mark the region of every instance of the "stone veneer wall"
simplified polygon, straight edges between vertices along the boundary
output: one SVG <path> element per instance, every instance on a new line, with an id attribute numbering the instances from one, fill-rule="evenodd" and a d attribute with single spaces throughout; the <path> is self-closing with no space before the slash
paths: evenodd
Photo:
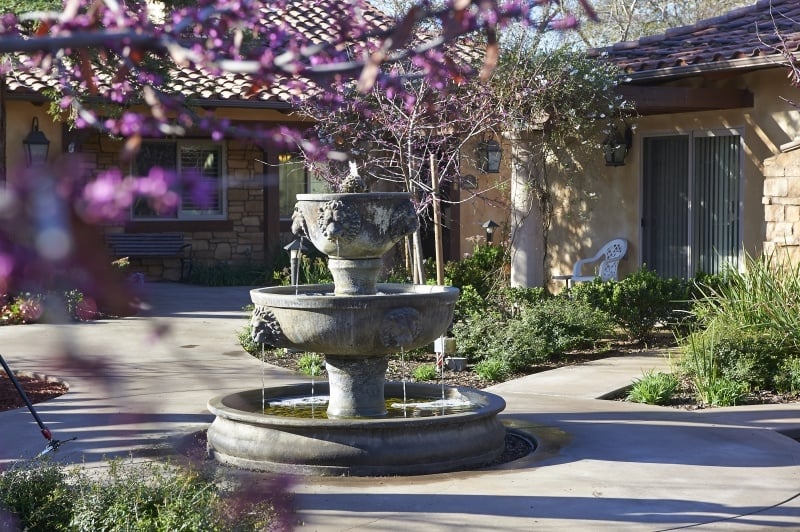
<path id="1" fill-rule="evenodd" d="M 174 222 L 150 222 L 154 227 L 146 232 L 183 232 L 187 243 L 192 245 L 192 260 L 195 265 L 211 265 L 221 263 L 263 262 L 265 258 L 264 233 L 263 168 L 255 159 L 263 159 L 262 150 L 246 142 L 235 140 L 227 140 L 227 174 L 229 187 L 227 193 L 227 221 L 193 223 L 188 221 Z M 82 143 L 81 152 L 84 158 L 83 174 L 91 178 L 100 171 L 119 166 L 119 155 L 123 143 L 98 136 L 93 136 Z M 143 273 L 148 280 L 166 280 L 175 281 L 181 278 L 180 258 L 131 258 L 131 270 Z M 124 232 L 124 225 L 108 225 L 106 232 Z M 192 225 L 198 225 L 201 229 L 195 229 Z"/>
<path id="2" fill-rule="evenodd" d="M 264 227 L 263 215 L 264 207 L 261 163 L 255 161 L 263 158 L 259 149 L 242 141 L 230 140 L 227 143 L 227 171 L 229 187 L 227 193 L 228 220 L 233 224 L 229 231 L 195 231 L 187 232 L 187 237 L 193 245 L 193 258 L 196 263 L 204 264 L 229 263 L 252 261 L 262 262 L 265 256 L 263 231 Z"/>
<path id="3" fill-rule="evenodd" d="M 800 264 L 800 150 L 787 151 L 765 160 L 764 165 L 764 176 L 763 199 L 765 219 L 765 239 L 763 245 L 763 250 L 766 255 L 779 250 L 786 253 L 793 264 Z"/>

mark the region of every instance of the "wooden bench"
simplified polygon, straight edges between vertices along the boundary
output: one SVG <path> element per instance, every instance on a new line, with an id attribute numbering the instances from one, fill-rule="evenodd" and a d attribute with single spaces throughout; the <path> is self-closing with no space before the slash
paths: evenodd
<path id="1" fill-rule="evenodd" d="M 191 244 L 185 243 L 183 233 L 167 232 L 163 233 L 110 233 L 106 235 L 106 241 L 114 257 L 138 257 L 142 258 L 175 257 L 180 258 L 180 279 L 184 280 L 191 272 L 192 267 L 191 252 Z M 185 270 L 188 265 L 188 271 Z"/>

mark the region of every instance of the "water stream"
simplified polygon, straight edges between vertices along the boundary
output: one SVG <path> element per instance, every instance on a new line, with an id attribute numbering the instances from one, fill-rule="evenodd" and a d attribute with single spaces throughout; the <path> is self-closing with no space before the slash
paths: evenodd
<path id="1" fill-rule="evenodd" d="M 262 406 L 262 410 L 266 408 L 265 389 L 266 391 L 265 380 L 265 366 L 266 368 L 265 354 L 266 344 L 261 343 L 261 378 Z"/>
<path id="2" fill-rule="evenodd" d="M 406 368 L 405 351 L 404 347 L 401 347 L 401 370 L 403 393 L 403 402 L 402 400 L 403 405 L 407 404 L 407 394 L 406 387 L 407 377 Z M 405 408 L 404 411 L 405 414 Z"/>

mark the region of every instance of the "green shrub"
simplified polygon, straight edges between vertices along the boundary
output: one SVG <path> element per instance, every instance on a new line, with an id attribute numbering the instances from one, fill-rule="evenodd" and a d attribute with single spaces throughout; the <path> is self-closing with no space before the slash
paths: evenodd
<path id="1" fill-rule="evenodd" d="M 797 303 L 797 295 L 800 291 L 800 265 L 792 265 L 788 259 L 771 255 L 753 259 L 747 256 L 744 271 L 728 267 L 719 278 L 713 278 L 706 284 L 698 282 L 699 295 L 692 309 L 698 326 L 704 328 L 681 339 L 681 344 L 690 357 L 698 358 L 697 352 L 713 351 L 714 363 L 718 376 L 743 385 L 750 389 L 784 389 L 791 384 L 790 361 L 800 349 L 800 307 Z"/>
<path id="2" fill-rule="evenodd" d="M 520 287 L 500 287 L 493 289 L 486 295 L 481 295 L 471 284 L 460 287 L 461 292 L 456 305 L 455 317 L 456 321 L 464 319 L 472 314 L 484 312 L 490 309 L 501 314 L 504 319 L 508 319 L 527 307 L 535 305 L 545 298 L 546 294 L 543 288 L 539 287 L 524 288 Z"/>
<path id="3" fill-rule="evenodd" d="M 747 396 L 748 389 L 745 383 L 741 383 L 725 377 L 712 381 L 707 388 L 698 395 L 698 400 L 706 405 L 721 407 L 734 406 Z"/>
<path id="4" fill-rule="evenodd" d="M 48 532 L 53 531 L 69 530 L 69 524 L 72 517 L 75 500 L 75 488 L 67 480 L 67 475 L 63 467 L 48 460 L 39 460 L 16 465 L 0 474 L 0 530 L 23 530 Z"/>
<path id="5" fill-rule="evenodd" d="M 745 329 L 767 333 L 770 338 L 782 338 L 781 349 L 785 352 L 800 352 L 800 307 L 797 303 L 797 298 L 800 293 L 800 264 L 792 264 L 789 259 L 771 255 L 754 259 L 749 257 L 745 259 L 744 271 L 732 268 L 725 269 L 725 282 L 720 286 L 705 288 L 704 298 L 695 305 L 695 312 L 701 324 L 708 328 L 715 324 L 720 332 L 730 329 Z"/>
<path id="6" fill-rule="evenodd" d="M 327 258 L 320 256 L 318 253 L 313 255 L 302 254 L 299 260 L 299 271 L 298 284 L 326 284 L 334 282 L 327 264 Z M 290 265 L 288 265 L 273 271 L 273 279 L 276 283 L 287 287 L 291 283 L 290 270 Z"/>
<path id="7" fill-rule="evenodd" d="M 63 466 L 44 460 L 36 460 L 0 473 L 0 506 L 12 513 L 0 512 L 0 526 L 3 530 L 58 531 L 92 532 L 102 530 L 149 531 L 183 530 L 188 531 L 252 531 L 264 529 L 278 520 L 272 500 L 281 500 L 285 494 L 276 492 L 254 499 L 252 493 L 240 498 L 238 494 L 223 493 L 214 482 L 196 471 L 158 463 L 127 464 L 117 460 L 111 461 L 108 473 L 101 479 L 90 478 L 78 469 L 66 470 Z"/>
<path id="8" fill-rule="evenodd" d="M 534 306 L 523 308 L 518 315 L 507 321 L 506 327 L 499 330 L 490 338 L 492 344 L 489 349 L 490 355 L 501 356 L 505 359 L 511 372 L 518 372 L 563 356 L 566 351 L 592 347 L 596 341 L 610 334 L 611 323 L 607 315 L 583 303 L 563 297 L 546 298 Z"/>
<path id="9" fill-rule="evenodd" d="M 679 386 L 680 381 L 676 376 L 670 373 L 658 372 L 651 370 L 644 373 L 641 379 L 635 380 L 627 396 L 629 401 L 654 405 L 663 405 L 668 403 Z"/>
<path id="10" fill-rule="evenodd" d="M 71 525 L 76 530 L 86 531 L 95 530 L 172 530 L 181 527 L 185 530 L 210 530 L 215 528 L 214 506 L 217 500 L 216 491 L 211 483 L 199 477 L 197 472 L 172 470 L 161 464 L 153 463 L 138 465 L 129 465 L 114 459 L 110 464 L 107 478 L 96 482 L 83 482 L 80 486 L 80 493 L 75 502 L 75 513 Z"/>
<path id="11" fill-rule="evenodd" d="M 260 264 L 248 261 L 240 263 L 219 262 L 214 264 L 194 263 L 188 279 L 188 283 L 209 286 L 256 286 L 270 284 L 270 273 Z"/>
<path id="12" fill-rule="evenodd" d="M 679 279 L 664 279 L 645 267 L 619 281 L 611 281 L 605 282 L 598 280 L 588 283 L 580 283 L 571 291 L 574 299 L 585 302 L 609 314 L 633 339 L 646 340 L 657 324 L 674 322 L 678 317 L 678 313 L 688 309 L 689 293 L 689 283 Z"/>
<path id="13" fill-rule="evenodd" d="M 436 366 L 432 364 L 424 364 L 416 367 L 413 372 L 413 377 L 415 381 L 428 381 L 435 380 L 439 377 L 439 373 Z"/>
<path id="14" fill-rule="evenodd" d="M 796 393 L 800 392 L 800 357 L 793 357 L 784 359 L 775 378 L 775 384 L 776 390 L 785 393 Z"/>
<path id="15" fill-rule="evenodd" d="M 503 287 L 493 292 L 490 295 L 489 301 L 492 308 L 498 308 L 506 317 L 512 317 L 524 309 L 537 305 L 546 298 L 546 293 L 544 289 L 540 287 L 531 287 L 527 288 L 519 287 Z"/>
<path id="16" fill-rule="evenodd" d="M 475 363 L 486 357 L 492 345 L 496 342 L 498 337 L 505 326 L 505 321 L 499 313 L 491 311 L 473 313 L 466 318 L 456 322 L 453 327 L 453 334 L 456 339 L 457 351 L 459 355 L 467 358 L 469 363 Z"/>
<path id="17" fill-rule="evenodd" d="M 16 324 L 35 323 L 43 316 L 45 304 L 43 296 L 39 294 L 21 293 L 14 296 L 0 293 L 0 324 Z"/>
<path id="18" fill-rule="evenodd" d="M 510 372 L 523 371 L 531 367 L 547 362 L 572 350 L 592 347 L 596 341 L 608 335 L 612 325 L 607 315 L 581 302 L 562 297 L 548 297 L 520 307 L 513 316 L 506 316 L 496 311 L 487 311 L 475 313 L 454 325 L 453 330 L 459 354 L 474 363 L 486 358 L 502 359 Z"/>
<path id="19" fill-rule="evenodd" d="M 491 358 L 486 358 L 475 364 L 473 368 L 476 374 L 487 381 L 494 382 L 504 381 L 510 374 L 509 368 L 504 360 L 499 358 L 489 357 Z"/>
<path id="20" fill-rule="evenodd" d="M 244 350 L 251 355 L 258 357 L 260 355 L 263 344 L 256 343 L 252 337 L 252 328 L 249 323 L 238 331 L 237 336 L 237 340 Z"/>
<path id="21" fill-rule="evenodd" d="M 749 383 L 735 380 L 725 375 L 725 369 L 720 366 L 718 340 L 713 329 L 690 335 L 684 348 L 685 353 L 680 362 L 681 366 L 690 379 L 697 399 L 701 403 L 712 406 L 732 406 L 741 400 L 749 391 Z"/>
<path id="22" fill-rule="evenodd" d="M 504 247 L 485 244 L 480 244 L 475 247 L 473 254 L 455 262 L 448 262 L 445 266 L 445 275 L 451 285 L 460 288 L 471 285 L 483 299 L 487 298 L 492 291 L 502 285 L 506 276 L 504 272 L 505 266 L 509 261 Z"/>
<path id="23" fill-rule="evenodd" d="M 459 297 L 456 303 L 454 317 L 455 321 L 463 320 L 474 314 L 479 313 L 487 309 L 488 304 L 485 298 L 481 296 L 475 288 L 471 285 L 466 285 L 461 287 Z"/>
<path id="24" fill-rule="evenodd" d="M 303 353 L 297 361 L 298 369 L 303 374 L 311 376 L 318 376 L 322 374 L 325 366 L 324 359 L 322 355 L 315 353 Z"/>
<path id="25" fill-rule="evenodd" d="M 761 333 L 739 329 L 721 333 L 716 331 L 715 358 L 721 375 L 726 378 L 746 384 L 750 389 L 774 389 L 776 376 L 786 355 L 781 348 L 781 338 L 772 338 L 769 332 Z M 712 334 L 708 332 L 703 334 Z"/>

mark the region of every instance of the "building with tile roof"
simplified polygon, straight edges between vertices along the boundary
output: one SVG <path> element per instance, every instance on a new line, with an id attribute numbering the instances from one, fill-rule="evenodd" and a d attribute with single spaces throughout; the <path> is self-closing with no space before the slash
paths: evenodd
<path id="1" fill-rule="evenodd" d="M 583 171 L 560 180 L 553 193 L 556 200 L 544 271 L 527 276 L 526 284 L 537 285 L 556 275 L 569 273 L 576 259 L 591 256 L 610 239 L 621 238 L 628 240 L 628 252 L 619 269 L 622 276 L 645 265 L 665 276 L 689 277 L 701 272 L 717 273 L 727 265 L 740 268 L 746 253 L 754 256 L 777 249 L 788 252 L 794 261 L 800 261 L 800 150 L 796 150 L 800 139 L 800 90 L 792 82 L 788 60 L 800 54 L 800 4 L 795 0 L 761 0 L 754 4 L 660 34 L 589 51 L 598 61 L 609 61 L 623 70 L 620 92 L 636 109 L 616 122 L 620 132 L 629 131 L 630 146 L 623 165 L 605 166 L 602 152 L 592 161 L 579 161 Z M 551 281 L 555 290 L 564 283 Z"/>
<path id="2" fill-rule="evenodd" d="M 178 280 L 187 276 L 189 263 L 196 266 L 251 262 L 260 265 L 283 252 L 282 246 L 292 239 L 290 217 L 295 193 L 308 191 L 314 186 L 298 155 L 263 149 L 244 139 L 229 138 L 213 142 L 205 133 L 191 132 L 182 138 L 144 139 L 141 151 L 132 164 L 137 173 L 145 174 L 151 165 L 171 166 L 181 171 L 202 164 L 217 184 L 211 206 L 197 206 L 186 193 L 176 214 L 158 215 L 143 205 L 134 205 L 129 219 L 122 225 L 105 227 L 108 233 L 134 235 L 178 234 L 191 248 L 191 253 L 173 253 L 169 256 L 131 256 L 132 268 L 145 274 L 148 279 Z M 11 180 L 16 169 L 24 166 L 22 140 L 31 132 L 34 121 L 50 141 L 49 161 L 59 166 L 61 157 L 81 157 L 81 171 L 87 180 L 103 170 L 129 164 L 120 162 L 123 142 L 89 130 L 72 130 L 65 124 L 52 121 L 46 110 L 49 101 L 46 92 L 60 88 L 56 76 L 38 71 L 13 70 L 5 76 L 5 164 Z M 161 91 L 182 95 L 189 106 L 240 125 L 255 124 L 263 128 L 286 126 L 304 128 L 309 124 L 292 112 L 299 98 L 314 97 L 314 85 L 307 80 L 276 77 L 271 84 L 254 83 L 246 73 L 212 74 L 201 69 L 172 66 Z M 265 7 L 262 11 L 263 20 L 289 26 L 313 43 L 338 42 L 357 31 L 382 32 L 390 26 L 391 20 L 365 0 L 360 3 L 359 14 L 362 20 L 345 29 L 339 27 L 331 13 L 342 11 L 342 5 L 334 0 L 303 1 L 294 0 L 281 12 Z M 110 90 L 101 77 L 99 91 Z"/>

